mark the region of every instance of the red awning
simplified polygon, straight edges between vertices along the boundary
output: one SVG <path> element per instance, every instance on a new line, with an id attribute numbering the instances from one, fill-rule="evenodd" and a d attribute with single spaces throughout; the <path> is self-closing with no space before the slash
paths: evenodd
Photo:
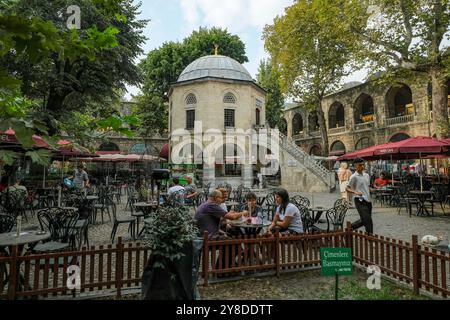
<path id="1" fill-rule="evenodd" d="M 34 147 L 39 148 L 43 148 L 51 150 L 62 156 L 72 156 L 97 157 L 97 155 L 92 155 L 88 149 L 80 146 L 78 147 L 73 146 L 73 142 L 66 140 L 61 139 L 57 142 L 58 148 L 56 150 L 46 142 L 45 142 L 43 138 L 37 135 L 33 135 L 32 138 L 35 142 Z M 15 144 L 20 145 L 20 143 L 15 135 L 15 132 L 11 127 L 2 134 L 0 132 L 0 141 L 6 143 Z"/>

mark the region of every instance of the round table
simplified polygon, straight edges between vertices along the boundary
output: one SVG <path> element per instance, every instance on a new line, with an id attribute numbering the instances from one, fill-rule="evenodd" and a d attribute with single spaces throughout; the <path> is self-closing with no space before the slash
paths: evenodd
<path id="1" fill-rule="evenodd" d="M 312 216 L 313 224 L 320 222 L 319 220 L 322 215 L 323 212 L 329 210 L 329 208 L 322 207 L 320 206 L 315 206 L 317 207 L 308 208 L 309 211 L 312 212 Z"/>
<path id="2" fill-rule="evenodd" d="M 431 216 L 429 212 L 425 206 L 425 202 L 433 193 L 430 191 L 426 191 L 414 190 L 409 192 L 411 194 L 417 196 L 418 199 L 420 204 L 417 212 L 417 216 L 421 215 L 424 216 L 426 215 Z"/>
<path id="3" fill-rule="evenodd" d="M 233 227 L 238 228 L 246 235 L 256 235 L 260 233 L 263 228 L 264 227 L 268 227 L 272 223 L 268 221 L 261 224 L 256 224 L 248 223 L 240 221 L 239 222 L 229 221 L 230 225 Z"/>
<path id="4" fill-rule="evenodd" d="M 16 232 L 12 232 L 4 233 L 0 234 L 0 247 L 9 247 L 9 252 L 11 255 L 13 246 L 18 246 L 18 255 L 24 255 L 23 249 L 26 244 L 36 243 L 50 238 L 51 236 L 50 232 L 43 233 L 39 231 L 25 231 L 20 233 L 20 235 L 18 238 Z M 16 268 L 18 275 L 21 275 L 16 285 L 16 291 L 21 291 L 23 287 L 25 281 L 23 276 L 20 272 L 20 267 L 21 263 L 19 261 Z M 9 285 L 9 290 L 13 290 L 13 287 Z"/>
<path id="5" fill-rule="evenodd" d="M 39 231 L 22 231 L 19 237 L 17 237 L 15 232 L 4 233 L 0 234 L 0 247 L 14 246 L 15 245 L 22 246 L 29 243 L 35 243 L 40 241 L 45 240 L 51 237 L 51 235 L 48 231 L 42 234 L 38 234 Z"/>

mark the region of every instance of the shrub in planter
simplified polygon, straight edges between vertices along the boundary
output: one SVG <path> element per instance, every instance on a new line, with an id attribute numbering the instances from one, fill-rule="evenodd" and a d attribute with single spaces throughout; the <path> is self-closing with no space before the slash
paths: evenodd
<path id="1" fill-rule="evenodd" d="M 202 247 L 202 239 L 198 237 L 198 230 L 193 219 L 186 208 L 182 207 L 174 208 L 169 208 L 165 207 L 153 212 L 150 217 L 151 222 L 147 224 L 146 231 L 146 245 L 151 249 L 151 254 L 143 273 L 142 280 L 142 290 L 141 295 L 143 300 L 193 300 L 197 298 L 197 289 L 196 285 L 198 277 L 198 273 L 200 262 L 200 255 Z"/>

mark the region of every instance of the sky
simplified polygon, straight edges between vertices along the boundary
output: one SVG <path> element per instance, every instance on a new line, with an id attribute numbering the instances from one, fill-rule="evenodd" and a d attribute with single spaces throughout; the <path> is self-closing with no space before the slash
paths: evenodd
<path id="1" fill-rule="evenodd" d="M 145 53 L 157 48 L 167 41 L 181 41 L 200 27 L 219 27 L 226 28 L 230 33 L 238 35 L 245 44 L 246 52 L 249 62 L 244 65 L 254 79 L 261 59 L 269 57 L 264 48 L 264 43 L 261 38 L 263 29 L 266 24 L 272 24 L 274 18 L 278 15 L 283 15 L 284 8 L 293 4 L 294 0 L 142 0 L 140 19 L 151 19 L 143 33 L 148 39 L 143 46 Z M 346 80 L 351 81 L 362 81 L 365 76 L 365 72 L 359 72 Z M 129 87 L 126 97 L 130 98 L 132 94 L 138 94 L 139 88 Z M 136 0 L 135 3 L 141 2 Z"/>

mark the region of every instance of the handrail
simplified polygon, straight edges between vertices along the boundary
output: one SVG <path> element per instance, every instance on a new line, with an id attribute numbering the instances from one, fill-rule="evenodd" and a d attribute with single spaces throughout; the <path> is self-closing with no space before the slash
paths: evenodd
<path id="1" fill-rule="evenodd" d="M 320 179 L 322 181 L 331 188 L 335 186 L 334 177 L 334 173 L 325 168 L 322 164 L 306 153 L 306 152 L 291 141 L 283 134 L 279 133 L 280 138 L 281 142 L 281 147 L 285 150 L 298 161 L 301 163 Z"/>

